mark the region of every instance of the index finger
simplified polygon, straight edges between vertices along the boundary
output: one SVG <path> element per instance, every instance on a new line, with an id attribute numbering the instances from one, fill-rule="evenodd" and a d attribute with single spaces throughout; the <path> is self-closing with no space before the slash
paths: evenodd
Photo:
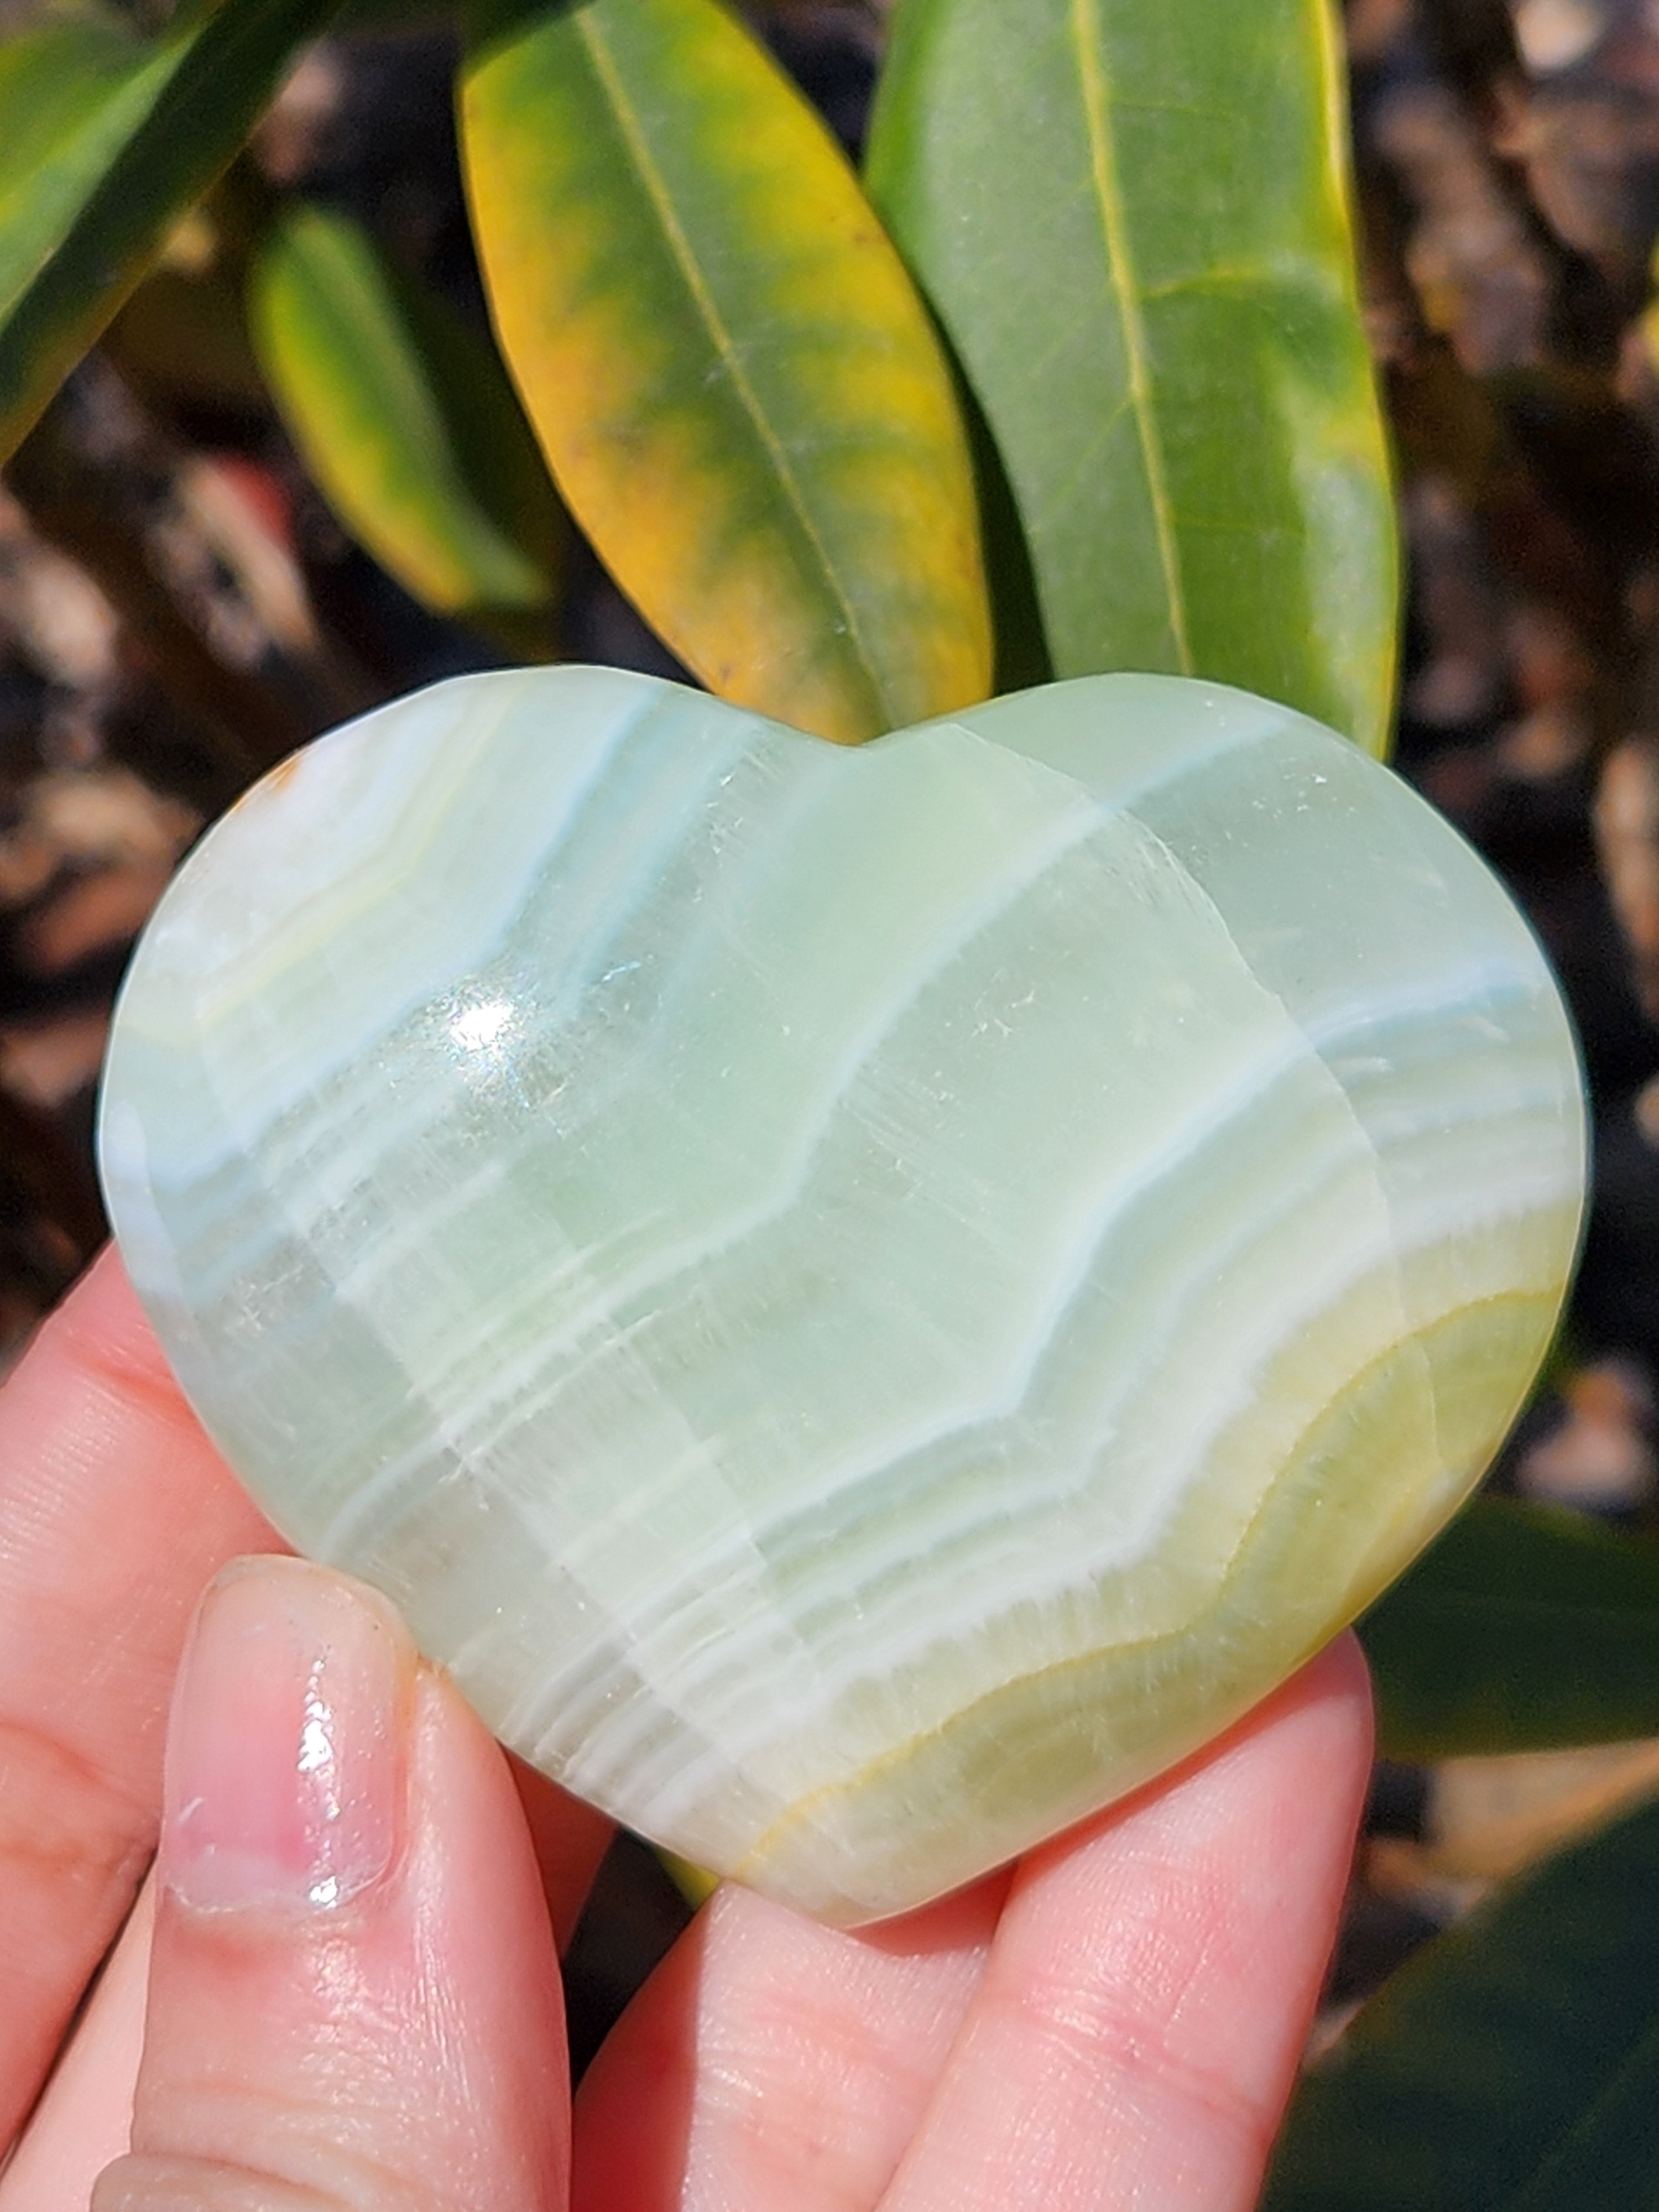
<path id="1" fill-rule="evenodd" d="M 179 1394 L 114 1254 L 106 1251 L 47 1322 L 0 1395 L 0 2150 L 9 2142 L 33 2101 L 86 1984 L 128 1911 L 155 1840 L 163 1731 L 168 1698 L 191 1609 L 204 1586 L 224 1561 L 240 1552 L 283 1548 L 204 1435 Z"/>

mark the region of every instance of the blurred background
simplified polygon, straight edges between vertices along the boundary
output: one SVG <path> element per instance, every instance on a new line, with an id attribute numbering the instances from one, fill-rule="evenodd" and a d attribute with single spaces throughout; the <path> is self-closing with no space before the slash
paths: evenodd
<path id="1" fill-rule="evenodd" d="M 1346 13 L 1367 323 L 1392 426 L 1409 581 L 1396 762 L 1504 874 L 1554 959 L 1577 1017 L 1593 1095 L 1597 1170 L 1584 1262 L 1565 1339 L 1492 1486 L 1659 1533 L 1659 0 L 1350 0 Z M 246 237 L 272 197 L 301 192 L 356 217 L 388 255 L 482 326 L 449 109 L 454 43 L 441 20 L 359 3 L 345 31 L 310 51 L 228 179 L 191 219 L 8 470 L 0 495 L 0 1368 L 9 1363 L 105 1235 L 90 1156 L 94 1088 L 113 994 L 133 939 L 180 854 L 251 778 L 324 726 L 433 678 L 503 664 L 501 643 L 417 605 L 349 535 L 311 481 L 272 408 L 241 317 Z M 1659 1742 L 1380 1771 L 1321 2035 L 1407 1954 L 1505 1873 L 1659 1782 Z M 689 1909 L 653 1854 L 625 1839 L 612 1855 L 571 1966 L 579 2064 Z M 851 152 L 858 149 L 884 32 L 878 0 L 775 0 L 746 10 Z M 514 650 L 682 674 L 573 531 L 555 609 Z M 73 1 L 0 0 L 0 37 L 77 12 Z"/>

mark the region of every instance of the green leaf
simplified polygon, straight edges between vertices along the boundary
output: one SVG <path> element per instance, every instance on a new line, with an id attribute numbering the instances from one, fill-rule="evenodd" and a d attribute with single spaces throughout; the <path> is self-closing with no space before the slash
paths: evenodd
<path id="1" fill-rule="evenodd" d="M 1328 0 L 900 0 L 873 122 L 868 168 L 871 192 L 939 313 L 996 438 L 1027 535 L 1052 664 L 1060 677 L 1116 668 L 1192 672 L 1241 684 L 1312 713 L 1381 753 L 1389 726 L 1395 644 L 1396 557 L 1382 430 L 1356 299 L 1339 62 Z"/>
<path id="2" fill-rule="evenodd" d="M 1565 1511 L 1492 1498 L 1474 1501 L 1359 1625 L 1376 1686 L 1380 1747 L 1388 1755 L 1413 1759 L 1569 1747 L 1659 1734 L 1659 1545 L 1610 1532 Z"/>
<path id="3" fill-rule="evenodd" d="M 564 498 L 614 574 L 665 640 L 721 696 L 821 733 L 852 741 L 983 698 L 990 688 L 990 630 L 968 444 L 941 347 L 909 280 L 829 133 L 763 50 L 714 0 L 593 0 L 500 19 L 474 46 L 463 76 L 462 137 L 474 222 L 499 337 Z"/>
<path id="4" fill-rule="evenodd" d="M 249 285 L 250 329 L 274 397 L 308 469 L 346 526 L 414 596 L 438 611 L 480 618 L 549 607 L 556 577 L 560 516 L 552 488 L 498 356 L 444 300 L 389 266 L 363 228 L 344 216 L 296 203 L 280 214 L 257 253 Z"/>
<path id="5" fill-rule="evenodd" d="M 1659 1805 L 1650 1805 L 1550 1862 L 1417 1954 L 1364 2009 L 1336 2049 L 1303 2085 L 1279 2146 L 1261 2212 L 1650 2212 L 1659 2197 Z"/>
<path id="6" fill-rule="evenodd" d="M 337 0 L 222 0 L 222 5 L 188 7 L 163 38 L 146 43 L 98 24 L 47 27 L 0 46 L 0 459 L 13 452 L 69 370 L 108 322 L 162 244 L 172 224 L 229 163 L 300 46 L 325 24 Z"/>

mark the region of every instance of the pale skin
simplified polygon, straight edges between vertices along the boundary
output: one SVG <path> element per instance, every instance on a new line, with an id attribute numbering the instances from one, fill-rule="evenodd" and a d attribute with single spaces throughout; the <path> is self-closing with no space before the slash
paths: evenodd
<path id="1" fill-rule="evenodd" d="M 152 1883 L 0 2188 L 1 2211 L 142 2212 L 1248 2212 L 1292 2082 L 1334 1932 L 1364 1786 L 1370 1727 L 1363 1662 L 1345 1638 L 1219 1744 L 1160 1783 L 964 1893 L 877 1930 L 836 1934 L 735 1887 L 717 1894 L 637 1998 L 570 2104 L 557 1962 L 608 1837 L 600 1818 L 509 1764 L 378 1599 L 290 1559 L 222 1567 L 277 1545 L 186 1412 L 113 1257 L 105 1256 L 44 1330 L 0 1395 L 0 2137 L 9 2142 L 33 2106 L 91 1974 L 126 1918 L 160 1840 Z"/>

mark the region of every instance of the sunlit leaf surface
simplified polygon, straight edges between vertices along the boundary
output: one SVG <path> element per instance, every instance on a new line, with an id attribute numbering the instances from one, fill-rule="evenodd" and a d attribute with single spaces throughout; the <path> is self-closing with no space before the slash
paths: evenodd
<path id="1" fill-rule="evenodd" d="M 1242 684 L 1310 712 L 1380 752 L 1389 725 L 1395 652 L 1395 555 L 1382 435 L 1354 288 L 1339 60 L 1328 0 L 1260 0 L 1250 7 L 1174 0 L 900 0 L 873 127 L 868 171 L 872 193 L 935 305 L 998 442 L 1029 544 L 1048 651 L 1059 676 L 1120 667 L 1193 672 Z"/>
<path id="2" fill-rule="evenodd" d="M 164 37 L 147 43 L 100 25 L 73 24 L 43 28 L 0 45 L 0 459 L 14 450 L 68 370 L 116 312 L 178 217 L 230 162 L 301 43 L 327 23 L 337 0 L 223 0 L 223 5 L 186 7 Z"/>
<path id="3" fill-rule="evenodd" d="M 565 499 L 620 583 L 671 646 L 720 695 L 821 733 L 851 741 L 982 698 L 991 684 L 989 624 L 966 438 L 943 356 L 922 306 L 838 148 L 768 56 L 714 0 L 595 0 L 513 15 L 478 38 L 464 75 L 462 131 L 475 225 L 499 336 Z"/>

